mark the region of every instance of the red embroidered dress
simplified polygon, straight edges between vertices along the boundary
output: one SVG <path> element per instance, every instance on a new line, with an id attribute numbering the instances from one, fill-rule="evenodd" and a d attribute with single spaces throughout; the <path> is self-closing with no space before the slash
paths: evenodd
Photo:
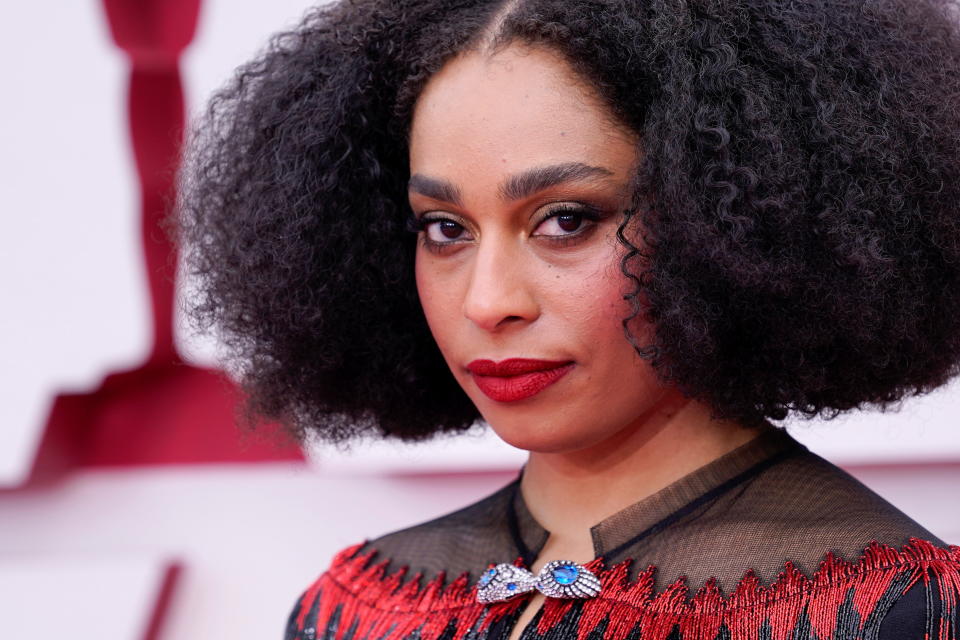
<path id="1" fill-rule="evenodd" d="M 600 596 L 586 600 L 548 599 L 520 635 L 523 640 L 581 639 L 678 640 L 957 640 L 960 587 L 960 546 L 947 545 L 850 475 L 813 453 L 782 429 L 769 429 L 745 444 L 590 528 L 597 558 L 586 565 L 602 581 Z M 550 534 L 533 519 L 519 492 L 519 478 L 493 494 L 465 508 L 432 521 L 348 547 L 337 554 L 328 570 L 302 595 L 289 618 L 286 640 L 341 639 L 506 640 L 532 593 L 486 605 L 476 602 L 477 582 L 484 568 L 505 561 L 529 568 Z"/>

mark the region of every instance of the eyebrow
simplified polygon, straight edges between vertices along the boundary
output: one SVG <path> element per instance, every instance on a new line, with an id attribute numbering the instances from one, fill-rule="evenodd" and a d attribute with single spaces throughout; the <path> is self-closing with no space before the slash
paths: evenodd
<path id="1" fill-rule="evenodd" d="M 604 176 L 612 176 L 613 172 L 605 168 L 576 162 L 572 162 L 532 168 L 516 175 L 509 177 L 500 187 L 499 194 L 502 199 L 509 200 L 518 200 L 529 196 L 552 186 L 572 181 L 584 180 Z"/>
<path id="2" fill-rule="evenodd" d="M 517 200 L 527 197 L 548 188 L 562 183 L 614 175 L 609 169 L 577 162 L 570 162 L 532 168 L 508 177 L 500 186 L 498 190 L 499 197 L 504 200 Z M 448 181 L 419 174 L 413 174 L 409 179 L 408 188 L 432 199 L 448 202 L 463 207 L 460 189 Z"/>
<path id="3" fill-rule="evenodd" d="M 420 174 L 412 174 L 408 183 L 408 189 L 415 191 L 425 196 L 433 199 L 452 203 L 462 207 L 462 201 L 459 189 L 450 182 L 440 179 L 430 177 Z"/>

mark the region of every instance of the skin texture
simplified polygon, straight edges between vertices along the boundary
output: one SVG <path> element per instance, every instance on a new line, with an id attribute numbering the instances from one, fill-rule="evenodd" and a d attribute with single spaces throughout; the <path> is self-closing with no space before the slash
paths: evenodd
<path id="1" fill-rule="evenodd" d="M 583 562 L 593 559 L 590 526 L 757 435 L 757 431 L 729 422 L 711 421 L 707 408 L 662 382 L 625 337 L 619 319 L 630 312 L 624 297 L 630 285 L 617 268 L 623 251 L 615 236 L 620 208 L 629 206 L 627 186 L 637 161 L 637 140 L 628 128 L 620 124 L 557 54 L 545 48 L 511 46 L 493 55 L 474 53 L 453 59 L 430 80 L 415 108 L 410 147 L 410 207 L 422 226 L 416 253 L 416 284 L 428 324 L 453 375 L 496 433 L 509 444 L 530 451 L 521 489 L 534 516 L 552 533 L 533 570 L 558 557 Z M 530 398 L 507 402 L 494 401 L 481 391 L 466 365 L 476 358 L 502 360 L 516 357 L 575 362 L 571 372 Z M 509 177 L 532 168 L 560 163 L 577 163 L 605 168 L 603 176 L 564 181 L 516 200 L 503 198 L 500 187 Z M 544 218 L 553 209 L 586 205 L 601 211 L 600 220 Z M 542 602 L 538 594 L 514 630 L 517 635 Z M 418 186 L 441 181 L 453 186 L 457 196 Z"/>

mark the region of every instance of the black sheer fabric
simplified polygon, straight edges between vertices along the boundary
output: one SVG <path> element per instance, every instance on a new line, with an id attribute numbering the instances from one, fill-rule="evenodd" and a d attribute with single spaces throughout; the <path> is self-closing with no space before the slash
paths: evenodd
<path id="1" fill-rule="evenodd" d="M 657 566 L 655 588 L 658 592 L 684 574 L 692 593 L 714 575 L 722 591 L 728 592 L 750 567 L 766 584 L 775 580 L 787 559 L 809 576 L 829 551 L 850 561 L 856 560 L 870 540 L 899 547 L 913 535 L 941 546 L 945 543 L 842 469 L 815 454 L 783 429 L 769 428 L 749 442 L 693 472 L 665 488 L 591 527 L 596 556 L 607 554 L 612 563 L 631 557 L 633 574 L 652 564 Z M 449 577 L 468 571 L 474 579 L 489 563 L 511 562 L 522 553 L 510 531 L 508 515 L 512 501 L 519 525 L 520 541 L 536 556 L 550 534 L 531 515 L 519 490 L 519 478 L 475 504 L 435 520 L 377 538 L 369 543 L 394 565 L 409 565 L 411 572 L 421 571 L 427 579 L 443 569 Z M 731 484 L 690 511 L 670 521 L 671 516 L 704 495 L 767 461 L 774 462 Z M 653 527 L 654 531 L 634 543 L 630 539 Z"/>
<path id="2" fill-rule="evenodd" d="M 914 537 L 944 548 L 946 544 L 852 476 L 806 448 L 783 429 L 770 427 L 743 445 L 591 527 L 595 554 L 609 566 L 630 558 L 630 578 L 654 565 L 654 590 L 658 593 L 677 581 L 685 581 L 691 596 L 713 576 L 720 591 L 730 595 L 749 568 L 766 586 L 777 579 L 787 560 L 809 577 L 817 570 L 827 553 L 855 563 L 872 540 L 898 549 Z M 406 566 L 405 581 L 420 573 L 424 584 L 442 572 L 449 580 L 466 573 L 472 585 L 491 563 L 512 562 L 520 555 L 529 568 L 550 535 L 532 516 L 522 497 L 519 478 L 472 505 L 431 521 L 367 541 L 360 552 L 376 552 L 377 561 L 388 562 L 386 575 Z M 923 638 L 940 603 L 928 603 L 932 589 L 910 589 L 886 612 L 877 637 L 885 640 Z M 488 638 L 507 637 L 520 611 L 499 620 L 489 632 Z M 535 638 L 536 618 L 522 637 Z"/>

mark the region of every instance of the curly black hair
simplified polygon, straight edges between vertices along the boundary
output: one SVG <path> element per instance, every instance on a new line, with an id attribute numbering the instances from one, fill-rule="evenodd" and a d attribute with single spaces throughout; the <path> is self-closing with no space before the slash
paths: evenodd
<path id="1" fill-rule="evenodd" d="M 634 282 L 633 312 L 653 325 L 652 344 L 638 344 L 624 324 L 628 338 L 664 380 L 710 405 L 716 416 L 754 425 L 795 415 L 828 418 L 868 404 L 883 409 L 907 396 L 929 392 L 957 374 L 960 360 L 960 37 L 957 2 L 948 0 L 364 0 L 339 1 L 310 10 L 296 28 L 279 34 L 216 95 L 194 129 L 183 169 L 175 230 L 200 291 L 187 312 L 200 330 L 215 328 L 226 349 L 225 360 L 247 393 L 247 416 L 277 419 L 302 435 L 340 443 L 365 434 L 414 441 L 467 429 L 481 416 L 447 368 L 423 317 L 414 282 L 415 236 L 407 231 L 408 124 L 423 84 L 451 57 L 485 43 L 542 45 L 559 52 L 599 93 L 618 119 L 638 133 L 642 150 L 632 209 L 624 212 L 618 235 L 627 248 L 621 270 Z"/>

